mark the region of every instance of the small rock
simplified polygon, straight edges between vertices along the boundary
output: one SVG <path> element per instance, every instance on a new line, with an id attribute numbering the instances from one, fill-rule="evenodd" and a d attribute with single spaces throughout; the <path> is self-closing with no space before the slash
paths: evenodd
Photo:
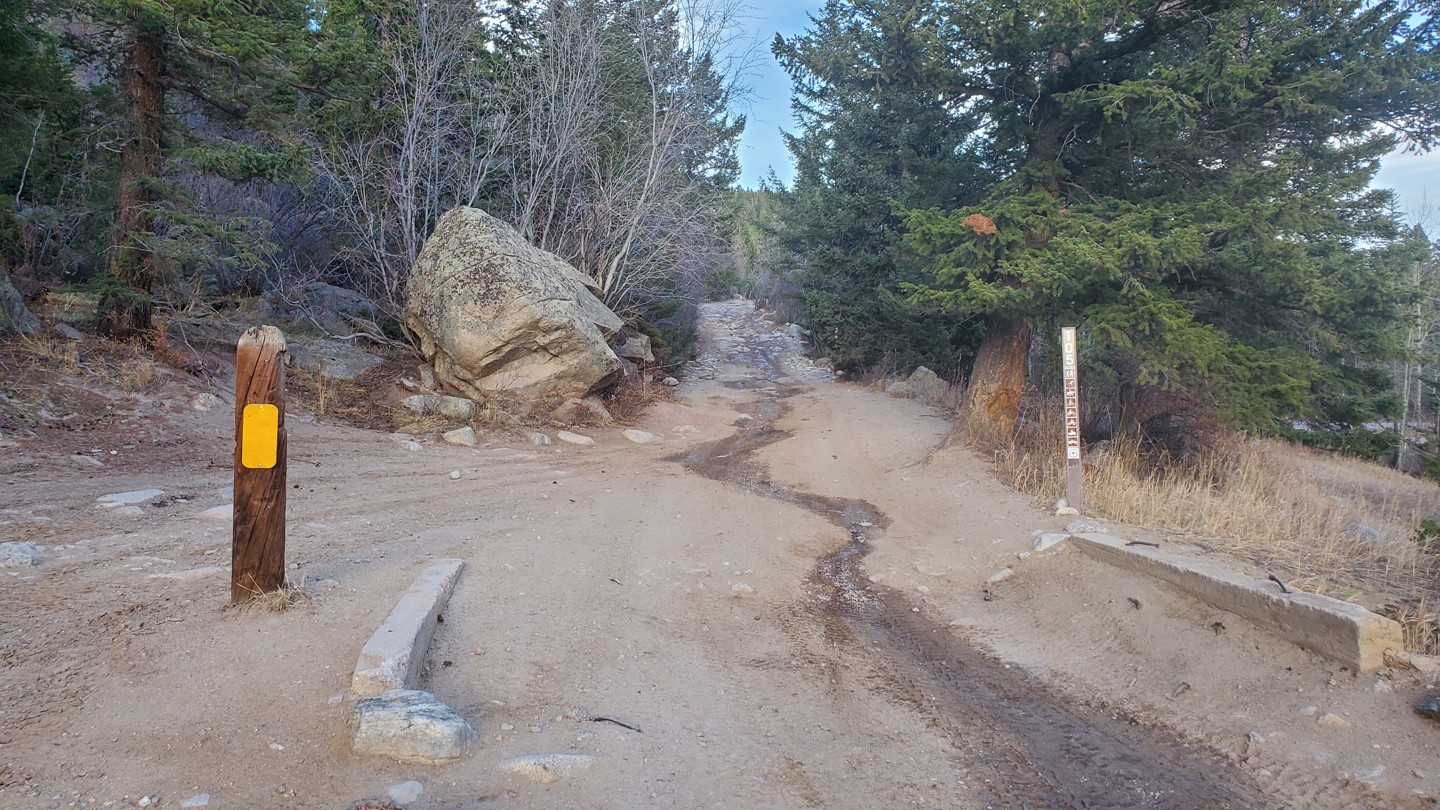
<path id="1" fill-rule="evenodd" d="M 468 447 L 474 447 L 479 443 L 475 431 L 470 426 L 466 426 L 443 433 L 442 438 L 445 442 L 456 445 Z"/>
<path id="2" fill-rule="evenodd" d="M 428 389 L 434 390 L 437 385 L 437 381 L 434 368 L 431 363 L 421 364 L 418 368 L 418 372 L 421 384 Z"/>
<path id="3" fill-rule="evenodd" d="M 222 505 L 210 508 L 200 513 L 200 518 L 219 520 L 233 520 L 233 503 L 228 503 Z"/>
<path id="4" fill-rule="evenodd" d="M 477 737 L 476 732 L 466 720 L 432 694 L 417 690 L 390 690 L 376 697 L 357 701 L 354 708 L 354 732 L 351 749 L 356 753 L 383 756 L 406 762 L 434 764 L 463 757 Z"/>
<path id="5" fill-rule="evenodd" d="M 141 808 L 147 808 L 155 806 L 155 800 L 148 796 L 144 796 L 137 801 L 137 806 Z"/>
<path id="6" fill-rule="evenodd" d="M 532 432 L 529 437 L 532 444 L 539 446 L 546 446 L 552 444 L 550 437 L 544 433 L 538 432 Z"/>
<path id="7" fill-rule="evenodd" d="M 1341 534 L 1349 538 L 1373 541 L 1379 539 L 1380 535 L 1379 531 L 1362 523 L 1356 522 L 1351 522 L 1342 528 Z"/>
<path id="8" fill-rule="evenodd" d="M 1252 731 L 1247 734 L 1247 741 L 1251 744 L 1260 744 L 1265 742 L 1265 738 L 1257 732 Z"/>
<path id="9" fill-rule="evenodd" d="M 478 410 L 478 404 L 471 399 L 435 394 L 421 394 L 409 396 L 402 400 L 402 406 L 418 415 L 437 414 L 448 419 L 463 422 L 474 418 Z"/>
<path id="10" fill-rule="evenodd" d="M 1064 531 L 1068 533 L 1078 534 L 1103 532 L 1106 528 L 1094 521 L 1086 519 L 1079 520 L 1072 521 L 1066 525 Z"/>
<path id="11" fill-rule="evenodd" d="M 1059 516 L 1078 516 L 1081 514 L 1078 510 L 1068 506 L 1056 508 L 1054 515 Z"/>
<path id="12" fill-rule="evenodd" d="M 1355 775 L 1356 779 L 1362 782 L 1369 783 L 1373 787 L 1373 783 L 1383 775 L 1386 767 L 1382 764 L 1377 764 L 1367 769 L 1356 773 Z"/>
<path id="13" fill-rule="evenodd" d="M 0 568 L 37 566 L 41 558 L 35 542 L 24 541 L 26 542 L 6 542 L 0 543 Z"/>
<path id="14" fill-rule="evenodd" d="M 99 468 L 103 468 L 104 464 L 101 460 L 93 456 L 81 454 L 75 454 L 68 457 L 71 461 L 84 466 Z"/>
<path id="15" fill-rule="evenodd" d="M 593 438 L 563 430 L 557 432 L 557 438 L 567 443 L 582 446 L 592 446 L 596 443 Z"/>
<path id="16" fill-rule="evenodd" d="M 1378 694 L 1383 694 L 1393 692 L 1394 687 L 1390 682 L 1382 678 L 1383 679 L 1378 679 L 1371 685 L 1371 691 Z"/>
<path id="17" fill-rule="evenodd" d="M 1006 567 L 987 578 L 986 582 L 989 584 L 996 584 L 1004 581 L 1014 576 L 1015 572 L 1012 568 Z"/>
<path id="18" fill-rule="evenodd" d="M 515 726 L 509 722 L 500 724 L 503 731 L 511 731 L 515 729 Z"/>
<path id="19" fill-rule="evenodd" d="M 744 582 L 738 582 L 731 586 L 732 592 L 739 594 L 752 594 L 756 591 L 752 586 Z"/>
<path id="20" fill-rule="evenodd" d="M 144 510 L 138 506 L 122 506 L 111 511 L 111 514 L 121 515 L 128 517 L 140 517 L 144 515 Z"/>
<path id="21" fill-rule="evenodd" d="M 389 797 L 394 801 L 402 805 L 408 805 L 418 800 L 423 791 L 423 787 L 420 782 L 412 780 L 392 786 L 388 792 Z"/>
<path id="22" fill-rule="evenodd" d="M 1302 708 L 1299 712 L 1304 716 L 1314 716 L 1318 711 L 1318 707 L 1313 705 L 1309 705 Z"/>
<path id="23" fill-rule="evenodd" d="M 207 412 L 221 405 L 222 401 L 219 397 L 212 393 L 204 392 L 196 396 L 192 401 L 192 408 L 197 411 L 203 412 Z"/>
<path id="24" fill-rule="evenodd" d="M 1426 774 L 1422 770 L 1418 769 L 1412 769 L 1412 776 L 1418 779 L 1426 779 Z"/>
<path id="25" fill-rule="evenodd" d="M 899 381 L 888 386 L 884 391 L 888 396 L 905 399 L 913 399 L 915 396 L 915 389 L 907 382 L 903 381 Z"/>
<path id="26" fill-rule="evenodd" d="M 279 752 L 285 750 L 285 746 L 279 743 L 271 742 L 268 747 L 272 750 Z"/>
<path id="27" fill-rule="evenodd" d="M 447 476 L 452 480 L 457 480 L 461 479 L 462 475 L 461 470 L 452 470 Z"/>
<path id="28" fill-rule="evenodd" d="M 655 441 L 658 437 L 654 434 L 642 430 L 634 429 L 625 429 L 622 434 L 629 440 L 638 444 L 647 444 Z"/>
<path id="29" fill-rule="evenodd" d="M 181 808 L 200 808 L 208 806 L 211 796 L 207 793 L 203 793 L 181 800 L 180 805 Z"/>
<path id="30" fill-rule="evenodd" d="M 143 503 L 165 494 L 163 490 L 157 489 L 144 489 L 103 495 L 96 499 L 99 505 L 106 508 Z"/>
<path id="31" fill-rule="evenodd" d="M 418 452 L 422 450 L 422 445 L 415 441 L 411 440 L 403 443 L 402 446 L 406 451 L 413 452 Z"/>
<path id="32" fill-rule="evenodd" d="M 1327 713 L 1320 716 L 1317 721 L 1319 725 L 1329 728 L 1346 728 L 1350 726 L 1349 722 L 1343 718 L 1333 713 Z"/>
<path id="33" fill-rule="evenodd" d="M 63 337 L 69 340 L 79 342 L 84 340 L 84 335 L 72 326 L 63 322 L 59 322 L 52 327 L 53 331 Z"/>
<path id="34" fill-rule="evenodd" d="M 671 387 L 675 387 L 679 385 L 679 380 L 672 376 L 666 376 L 662 382 L 664 386 Z"/>
<path id="35" fill-rule="evenodd" d="M 1020 551 L 1015 553 L 1016 559 L 1022 561 L 1029 558 L 1033 554 L 1028 551 Z"/>
<path id="36" fill-rule="evenodd" d="M 1067 541 L 1069 535 L 1058 533 L 1045 533 L 1036 537 L 1032 543 L 1032 547 L 1035 552 L 1041 552 L 1046 551 L 1060 547 Z"/>
<path id="37" fill-rule="evenodd" d="M 1414 706 L 1414 710 L 1421 715 L 1431 720 L 1440 721 L 1440 693 L 1431 693 L 1421 698 Z"/>
<path id="38" fill-rule="evenodd" d="M 595 760 L 594 756 L 575 754 L 548 754 L 524 756 L 502 762 L 499 767 L 508 772 L 538 782 L 546 784 L 553 783 L 590 768 Z"/>

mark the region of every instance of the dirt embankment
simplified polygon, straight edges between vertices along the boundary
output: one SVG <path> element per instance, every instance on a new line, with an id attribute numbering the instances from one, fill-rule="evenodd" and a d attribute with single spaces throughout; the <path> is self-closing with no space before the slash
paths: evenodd
<path id="1" fill-rule="evenodd" d="M 799 343 L 756 315 L 746 301 L 707 306 L 703 371 L 639 425 L 664 440 L 639 446 L 612 429 L 591 431 L 597 446 L 533 445 L 525 435 L 492 435 L 472 451 L 423 437 L 416 452 L 380 433 L 291 419 L 290 556 L 313 601 L 284 613 L 226 609 L 226 579 L 203 571 L 227 562 L 229 525 L 200 515 L 226 499 L 231 413 L 191 409 L 192 389 L 163 386 L 110 423 L 76 428 L 103 467 L 27 442 L 0 448 L 0 540 L 29 539 L 45 547 L 40 566 L 0 571 L 0 806 L 17 808 L 178 806 L 184 798 L 208 792 L 211 807 L 338 808 L 413 778 L 425 789 L 411 807 L 895 807 L 900 806 L 1423 807 L 1440 791 L 1433 755 L 1436 728 L 1407 709 L 1421 684 L 1399 672 L 1359 677 L 1173 592 L 1070 554 L 1020 559 L 1033 531 L 1061 523 L 991 480 L 982 464 L 961 449 L 936 450 L 949 424 L 926 407 L 834 383 L 803 359 Z M 426 560 L 463 557 L 468 565 L 432 647 L 424 685 L 473 721 L 484 741 L 471 758 L 442 769 L 357 759 L 347 752 L 348 676 L 361 644 Z M 546 785 L 499 769 L 510 756 L 552 753 L 592 754 L 594 766 Z M 128 515 L 94 505 L 98 495 L 152 486 L 167 493 Z M 1005 566 L 1016 574 L 990 587 L 985 580 Z M 126 421 L 152 426 L 126 439 Z M 610 716 L 640 730 L 587 720 Z"/>

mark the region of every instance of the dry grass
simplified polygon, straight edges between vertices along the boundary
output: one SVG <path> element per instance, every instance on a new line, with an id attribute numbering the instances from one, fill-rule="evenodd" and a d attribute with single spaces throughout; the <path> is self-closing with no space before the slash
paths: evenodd
<path id="1" fill-rule="evenodd" d="M 1085 462 L 1086 511 L 1093 516 L 1163 532 L 1244 561 L 1265 574 L 1275 574 L 1296 588 L 1347 599 L 1384 612 L 1404 624 L 1411 648 L 1434 653 L 1440 646 L 1440 558 L 1433 545 L 1415 542 L 1421 521 L 1440 515 L 1440 486 L 1358 459 L 1319 452 L 1276 440 L 1228 437 L 1182 461 L 1166 460 L 1133 439 L 1117 439 L 1089 448 Z M 1042 421 L 1003 441 L 958 426 L 956 438 L 992 454 L 996 475 L 1015 488 L 1049 502 L 1063 495 L 1063 459 L 1058 440 L 1060 426 Z M 1376 530 L 1378 537 L 1370 537 L 1356 524 Z M 1043 410 L 1058 415 L 1058 407 Z"/>
<path id="2" fill-rule="evenodd" d="M 165 381 L 161 365 L 147 348 L 139 343 L 93 339 L 82 343 L 46 333 L 19 336 L 15 342 L 24 364 L 30 372 L 40 375 L 53 374 L 78 378 L 106 385 L 130 394 L 153 391 Z"/>
<path id="3" fill-rule="evenodd" d="M 243 609 L 258 609 L 276 613 L 285 612 L 293 608 L 312 605 L 313 600 L 304 584 L 287 581 L 284 586 L 274 591 L 257 594 L 246 601 L 236 606 Z"/>

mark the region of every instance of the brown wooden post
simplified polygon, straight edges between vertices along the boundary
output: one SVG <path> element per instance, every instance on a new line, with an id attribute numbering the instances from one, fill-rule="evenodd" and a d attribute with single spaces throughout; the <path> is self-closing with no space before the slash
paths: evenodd
<path id="1" fill-rule="evenodd" d="M 250 328 L 238 340 L 235 412 L 234 495 L 231 598 L 233 604 L 284 587 L 284 577 L 287 444 L 284 420 L 284 395 L 286 342 L 283 333 L 273 325 Z"/>
<path id="2" fill-rule="evenodd" d="M 1067 505 L 1079 512 L 1084 512 L 1083 469 L 1081 458 L 1081 444 L 1079 411 L 1080 405 L 1078 378 L 1078 348 L 1075 327 L 1061 327 L 1064 424 L 1064 435 L 1067 500 Z"/>

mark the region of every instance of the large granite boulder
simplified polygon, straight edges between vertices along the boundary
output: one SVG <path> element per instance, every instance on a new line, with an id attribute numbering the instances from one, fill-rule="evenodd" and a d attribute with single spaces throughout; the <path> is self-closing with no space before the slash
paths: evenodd
<path id="1" fill-rule="evenodd" d="M 420 338 L 422 353 L 434 366 L 437 379 L 457 392 L 474 400 L 502 394 L 532 405 L 548 399 L 581 398 L 615 380 L 622 364 L 606 342 L 623 324 L 596 296 L 598 286 L 563 260 L 529 244 L 513 228 L 475 208 L 461 207 L 444 214 L 418 257 L 407 284 L 406 324 Z"/>

